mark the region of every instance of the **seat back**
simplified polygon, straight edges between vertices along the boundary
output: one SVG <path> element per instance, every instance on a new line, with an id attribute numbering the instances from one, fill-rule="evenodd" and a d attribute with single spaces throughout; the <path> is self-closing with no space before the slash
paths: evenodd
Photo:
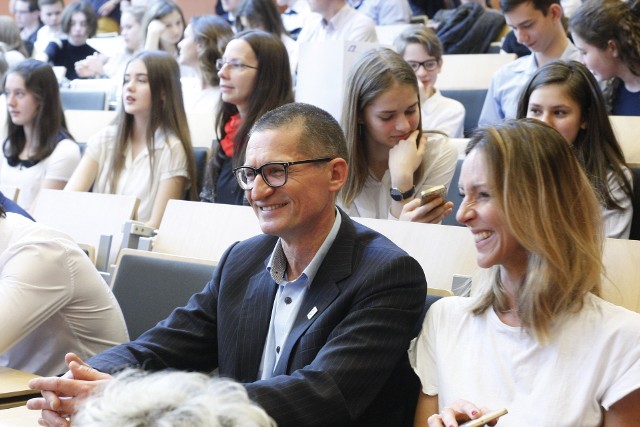
<path id="1" fill-rule="evenodd" d="M 454 99 L 462 103 L 465 108 L 464 133 L 465 137 L 469 138 L 473 130 L 477 128 L 479 119 L 484 103 L 488 89 L 456 89 L 440 90 L 443 96 Z"/>
<path id="2" fill-rule="evenodd" d="M 157 323 L 165 318 L 176 308 L 185 305 L 192 295 L 201 291 L 207 282 L 211 280 L 215 266 L 213 262 L 131 249 L 123 249 L 119 257 L 113 279 L 113 292 L 122 310 L 131 340 L 134 340 Z"/>
<path id="3" fill-rule="evenodd" d="M 492 78 L 496 71 L 506 64 L 516 60 L 516 54 L 496 54 L 485 53 L 481 54 L 444 54 L 442 68 L 437 80 L 436 87 L 441 90 L 464 89 L 488 89 Z"/>
<path id="4" fill-rule="evenodd" d="M 87 110 L 65 109 L 64 113 L 68 130 L 76 141 L 82 143 L 86 143 L 92 136 L 113 123 L 117 115 L 117 111 L 93 110 Z"/>
<path id="5" fill-rule="evenodd" d="M 97 90 L 88 90 L 62 89 L 60 93 L 62 104 L 64 110 L 70 109 L 81 110 L 107 110 L 109 99 L 107 91 Z"/>

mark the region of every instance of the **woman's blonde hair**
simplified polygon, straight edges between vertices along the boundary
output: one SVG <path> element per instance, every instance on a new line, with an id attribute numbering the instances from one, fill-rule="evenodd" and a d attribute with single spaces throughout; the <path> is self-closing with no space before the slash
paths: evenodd
<path id="1" fill-rule="evenodd" d="M 384 92 L 396 84 L 409 86 L 415 89 L 419 120 L 418 130 L 422 129 L 421 114 L 417 79 L 413 70 L 405 60 L 396 52 L 388 48 L 375 48 L 365 52 L 351 68 L 346 85 L 346 93 L 344 98 L 341 124 L 345 134 L 349 156 L 348 162 L 350 169 L 346 184 L 342 190 L 341 195 L 344 205 L 348 207 L 362 190 L 366 179 L 369 174 L 368 157 L 364 136 L 363 125 L 359 123 L 365 108 Z M 414 173 L 414 183 L 418 181 L 423 174 L 425 167 L 421 164 Z"/>
<path id="2" fill-rule="evenodd" d="M 492 198 L 503 212 L 504 220 L 513 237 L 528 251 L 526 275 L 518 291 L 516 307 L 523 327 L 532 331 L 539 342 L 547 342 L 554 321 L 566 313 L 580 311 L 586 293 L 599 294 L 602 268 L 602 225 L 598 201 L 589 181 L 564 138 L 553 128 L 542 122 L 530 119 L 508 121 L 502 125 L 480 129 L 475 132 L 466 149 L 467 154 L 475 150 L 482 154 L 486 164 Z M 507 294 L 501 283 L 499 266 L 493 266 L 489 273 L 489 286 L 482 287 L 478 300 L 473 309 L 473 314 L 479 314 L 492 307 L 499 311 L 510 310 Z"/>

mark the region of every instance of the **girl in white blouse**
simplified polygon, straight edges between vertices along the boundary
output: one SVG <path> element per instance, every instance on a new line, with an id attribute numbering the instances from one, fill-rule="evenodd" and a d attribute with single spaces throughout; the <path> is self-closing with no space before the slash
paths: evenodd
<path id="1" fill-rule="evenodd" d="M 138 219 L 155 228 L 159 225 L 168 200 L 184 198 L 187 191 L 189 199 L 195 199 L 196 174 L 192 146 L 179 81 L 180 70 L 176 61 L 166 52 L 147 51 L 137 54 L 128 64 L 124 75 L 122 101 L 116 124 L 103 130 L 88 141 L 86 153 L 65 189 L 75 191 L 90 191 L 117 194 L 134 195 L 140 199 Z"/>

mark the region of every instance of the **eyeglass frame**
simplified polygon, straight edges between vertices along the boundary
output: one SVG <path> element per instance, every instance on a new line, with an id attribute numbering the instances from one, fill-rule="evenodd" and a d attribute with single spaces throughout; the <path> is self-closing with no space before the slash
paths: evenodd
<path id="1" fill-rule="evenodd" d="M 440 59 L 428 59 L 430 60 L 422 61 L 423 62 L 415 61 L 406 61 L 412 69 L 416 74 L 419 70 L 422 66 L 427 72 L 436 70 L 440 63 Z M 431 68 L 427 68 L 427 63 L 431 62 L 436 64 Z"/>
<path id="2" fill-rule="evenodd" d="M 258 70 L 258 66 L 251 66 L 235 60 L 227 61 L 221 58 L 218 58 L 215 63 L 216 71 L 221 71 L 225 65 L 229 65 L 232 69 L 238 69 L 243 70 L 247 68 Z"/>
<path id="3" fill-rule="evenodd" d="M 288 162 L 268 162 L 257 168 L 245 165 L 233 169 L 233 173 L 241 189 L 248 191 L 253 189 L 255 185 L 252 183 L 251 185 L 245 183 L 239 176 L 239 172 L 248 169 L 253 171 L 255 175 L 253 183 L 259 174 L 261 176 L 264 183 L 271 188 L 278 188 L 284 186 L 288 181 L 288 170 L 290 166 L 301 164 L 307 164 L 323 162 L 328 162 L 334 159 L 333 157 L 323 157 L 321 158 L 310 159 Z M 266 167 L 272 165 L 281 165 L 284 170 L 284 180 L 282 184 L 273 186 L 263 174 L 263 169 Z"/>

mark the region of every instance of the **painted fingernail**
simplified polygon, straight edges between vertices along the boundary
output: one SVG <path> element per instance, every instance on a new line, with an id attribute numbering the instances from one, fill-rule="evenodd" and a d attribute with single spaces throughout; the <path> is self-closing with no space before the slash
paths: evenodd
<path id="1" fill-rule="evenodd" d="M 471 414 L 474 416 L 475 416 L 479 413 L 478 412 L 474 410 Z"/>

